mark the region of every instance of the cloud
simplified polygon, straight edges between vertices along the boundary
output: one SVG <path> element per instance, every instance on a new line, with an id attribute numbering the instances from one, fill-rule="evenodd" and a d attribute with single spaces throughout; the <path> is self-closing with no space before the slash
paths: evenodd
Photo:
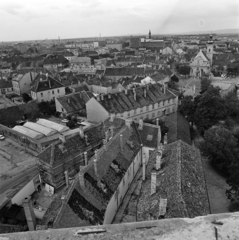
<path id="1" fill-rule="evenodd" d="M 3 5 L 1 8 L 1 9 L 6 11 L 8 13 L 13 15 L 17 15 L 21 12 L 19 11 L 24 8 L 24 5 L 17 4 L 13 4 L 9 3 L 11 4 Z"/>

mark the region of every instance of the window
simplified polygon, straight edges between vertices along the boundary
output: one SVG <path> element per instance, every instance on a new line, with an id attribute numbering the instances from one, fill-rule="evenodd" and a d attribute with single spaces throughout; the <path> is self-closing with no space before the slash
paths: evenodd
<path id="1" fill-rule="evenodd" d="M 155 113 L 152 113 L 152 118 L 155 118 Z"/>
<path id="2" fill-rule="evenodd" d="M 141 108 L 140 111 L 141 114 L 143 112 L 143 108 Z"/>
<path id="3" fill-rule="evenodd" d="M 62 112 L 64 112 L 64 109 L 62 107 Z"/>
<path id="4" fill-rule="evenodd" d="M 146 106 L 146 111 L 149 111 L 149 106 Z"/>
<path id="5" fill-rule="evenodd" d="M 154 109 L 154 104 L 152 104 L 152 109 Z"/>
<path id="6" fill-rule="evenodd" d="M 54 90 L 52 90 L 52 94 L 54 94 Z"/>
<path id="7" fill-rule="evenodd" d="M 161 116 L 161 111 L 158 111 L 158 116 Z"/>
<path id="8" fill-rule="evenodd" d="M 134 114 L 137 114 L 137 109 L 134 109 Z"/>
<path id="9" fill-rule="evenodd" d="M 43 97 L 43 93 L 41 93 L 41 97 Z"/>
<path id="10" fill-rule="evenodd" d="M 130 116 L 130 110 L 127 115 L 129 118 Z"/>
<path id="11" fill-rule="evenodd" d="M 148 113 L 146 116 L 146 119 L 150 118 L 149 117 Z"/>
<path id="12" fill-rule="evenodd" d="M 58 88 L 57 93 L 60 93 L 60 90 Z"/>

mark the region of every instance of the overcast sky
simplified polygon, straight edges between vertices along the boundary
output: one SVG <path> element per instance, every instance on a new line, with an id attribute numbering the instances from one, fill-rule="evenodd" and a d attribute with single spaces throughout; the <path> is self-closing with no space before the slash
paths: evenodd
<path id="1" fill-rule="evenodd" d="M 33 39 L 55 39 L 59 36 L 62 38 L 74 38 L 99 36 L 99 32 L 103 36 L 129 35 L 132 34 L 147 34 L 150 28 L 153 35 L 154 34 L 177 33 L 182 32 L 239 28 L 239 0 L 119 0 L 43 0 L 39 1 L 33 0 L 0 0 L 0 41 L 32 40 Z"/>

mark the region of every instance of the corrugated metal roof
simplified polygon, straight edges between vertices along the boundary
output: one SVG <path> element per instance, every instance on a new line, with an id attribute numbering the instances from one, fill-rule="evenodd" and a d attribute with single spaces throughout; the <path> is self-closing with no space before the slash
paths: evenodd
<path id="1" fill-rule="evenodd" d="M 26 122 L 24 125 L 24 127 L 28 128 L 37 132 L 44 134 L 45 136 L 49 136 L 54 134 L 58 132 L 57 131 L 53 129 L 46 127 L 36 123 L 30 122 Z"/>
<path id="2" fill-rule="evenodd" d="M 18 132 L 23 134 L 24 135 L 33 139 L 38 139 L 44 137 L 44 135 L 40 133 L 30 129 L 23 126 L 16 126 L 12 129 Z"/>
<path id="3" fill-rule="evenodd" d="M 58 132 L 64 132 L 70 129 L 69 128 L 69 127 L 53 122 L 45 119 L 39 119 L 37 122 L 37 124 L 47 127 L 51 129 L 53 129 L 57 131 Z"/>

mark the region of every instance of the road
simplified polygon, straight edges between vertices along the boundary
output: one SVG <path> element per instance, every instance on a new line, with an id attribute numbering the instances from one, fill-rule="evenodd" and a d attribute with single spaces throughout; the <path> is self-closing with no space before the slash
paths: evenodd
<path id="1" fill-rule="evenodd" d="M 39 173 L 39 171 L 36 165 L 29 168 L 17 175 L 12 178 L 5 180 L 0 179 L 0 207 L 6 195 L 6 193 L 14 187 L 21 183 L 29 181 L 31 179 Z"/>

